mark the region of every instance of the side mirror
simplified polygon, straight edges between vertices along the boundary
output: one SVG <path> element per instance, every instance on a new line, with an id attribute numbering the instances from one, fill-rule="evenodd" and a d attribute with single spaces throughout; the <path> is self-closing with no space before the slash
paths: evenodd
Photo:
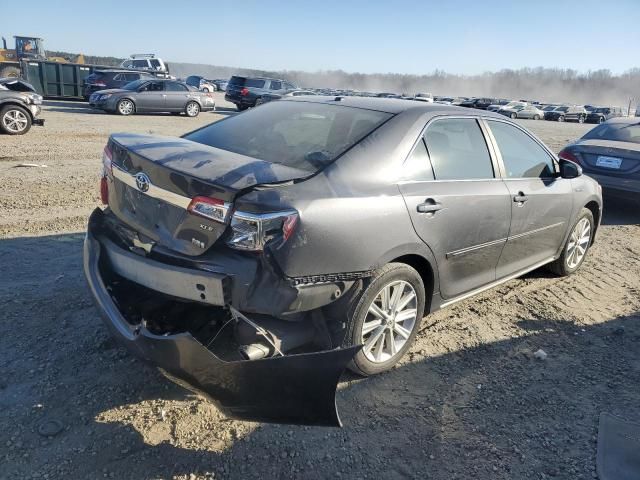
<path id="1" fill-rule="evenodd" d="M 560 177 L 566 179 L 571 179 L 576 178 L 582 175 L 583 173 L 581 166 L 571 161 L 560 158 L 559 160 L 560 170 Z"/>

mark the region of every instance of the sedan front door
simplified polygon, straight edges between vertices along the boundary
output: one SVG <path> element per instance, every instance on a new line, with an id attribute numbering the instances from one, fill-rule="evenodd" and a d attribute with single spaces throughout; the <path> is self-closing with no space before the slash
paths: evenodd
<path id="1" fill-rule="evenodd" d="M 573 192 L 570 180 L 561 178 L 556 174 L 556 165 L 551 153 L 539 142 L 518 126 L 496 119 L 486 119 L 495 146 L 495 150 L 500 162 L 505 183 L 509 191 L 511 202 L 511 226 L 507 241 L 497 266 L 497 279 L 502 278 L 552 260 L 563 244 L 568 229 L 572 207 Z"/>
<path id="2" fill-rule="evenodd" d="M 440 282 L 440 294 L 445 299 L 452 299 L 493 282 L 496 277 L 496 266 L 509 231 L 511 209 L 509 192 L 506 186 L 496 173 L 497 165 L 490 154 L 481 126 L 476 118 L 457 118 L 447 117 L 431 121 L 406 162 L 410 171 L 422 172 L 419 176 L 400 183 L 399 187 L 404 197 L 415 231 L 429 247 L 436 258 Z M 416 166 L 428 165 L 426 173 Z"/>
<path id="3" fill-rule="evenodd" d="M 165 111 L 165 100 L 164 81 L 149 81 L 141 87 L 135 97 L 136 109 L 138 111 Z"/>

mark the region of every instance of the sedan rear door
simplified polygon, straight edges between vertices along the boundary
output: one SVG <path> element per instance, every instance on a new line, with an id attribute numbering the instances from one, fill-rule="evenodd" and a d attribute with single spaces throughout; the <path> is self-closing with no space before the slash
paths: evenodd
<path id="1" fill-rule="evenodd" d="M 444 299 L 451 299 L 493 282 L 497 263 L 508 235 L 511 211 L 509 191 L 499 177 L 497 166 L 490 153 L 481 124 L 475 117 L 443 117 L 430 122 L 405 163 L 406 168 L 417 173 L 399 185 L 407 206 L 415 231 L 430 248 L 436 258 L 440 281 L 440 293 Z"/>
<path id="2" fill-rule="evenodd" d="M 190 97 L 191 93 L 186 86 L 178 82 L 168 81 L 170 82 L 165 82 L 165 106 L 168 111 L 179 112 L 185 110 L 186 104 Z"/>
<path id="3" fill-rule="evenodd" d="M 573 194 L 571 180 L 561 178 L 556 174 L 557 168 L 552 155 L 546 148 L 523 129 L 509 122 L 491 118 L 486 120 L 500 164 L 505 184 L 509 190 L 511 207 L 511 226 L 507 241 L 497 266 L 497 278 L 500 279 L 553 259 L 563 243 L 568 230 L 572 210 Z"/>

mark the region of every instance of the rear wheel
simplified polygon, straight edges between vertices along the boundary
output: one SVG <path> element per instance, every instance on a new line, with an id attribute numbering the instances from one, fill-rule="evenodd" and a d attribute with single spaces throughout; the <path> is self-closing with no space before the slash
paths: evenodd
<path id="1" fill-rule="evenodd" d="M 197 117 L 200 112 L 200 105 L 196 102 L 190 101 L 192 102 L 188 102 L 185 108 L 185 112 L 188 117 Z"/>
<path id="2" fill-rule="evenodd" d="M 116 106 L 116 112 L 121 115 L 127 116 L 133 114 L 135 111 L 135 105 L 131 100 L 127 99 L 121 99 Z"/>
<path id="3" fill-rule="evenodd" d="M 539 120 L 540 118 L 540 116 L 536 114 L 536 115 L 533 116 L 533 120 Z"/>
<path id="4" fill-rule="evenodd" d="M 605 122 L 605 121 L 604 117 L 599 117 L 598 122 L 600 124 Z"/>
<path id="5" fill-rule="evenodd" d="M 349 312 L 347 336 L 344 342 L 348 345 L 364 345 L 349 365 L 349 369 L 358 374 L 366 376 L 386 371 L 398 362 L 412 345 L 419 329 L 425 306 L 425 290 L 421 277 L 415 269 L 403 263 L 390 263 L 376 272 Z"/>
<path id="6" fill-rule="evenodd" d="M 563 122 L 565 121 L 565 117 L 563 116 L 559 116 L 557 120 L 559 122 Z"/>
<path id="7" fill-rule="evenodd" d="M 0 130 L 4 133 L 11 135 L 21 135 L 27 133 L 31 127 L 32 122 L 31 117 L 27 110 L 17 105 L 8 105 L 1 109 L 0 110 Z"/>
<path id="8" fill-rule="evenodd" d="M 549 265 L 550 270 L 560 276 L 567 276 L 572 274 L 579 269 L 585 258 L 588 250 L 592 242 L 595 224 L 592 212 L 588 208 L 583 208 L 579 215 L 563 248 L 562 254 L 559 258 Z"/>
<path id="9" fill-rule="evenodd" d="M 585 117 L 583 116 L 579 116 L 578 119 L 578 123 L 584 123 L 585 119 Z"/>

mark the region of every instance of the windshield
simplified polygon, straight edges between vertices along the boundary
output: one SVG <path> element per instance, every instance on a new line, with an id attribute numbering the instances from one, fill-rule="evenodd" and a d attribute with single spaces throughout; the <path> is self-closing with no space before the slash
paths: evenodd
<path id="1" fill-rule="evenodd" d="M 270 102 L 239 115 L 229 117 L 188 134 L 184 138 L 203 144 L 270 162 L 297 168 L 313 173 L 322 169 L 390 118 L 391 114 L 382 112 L 342 106 L 308 102 L 284 101 Z"/>
<path id="2" fill-rule="evenodd" d="M 640 143 L 640 123 L 629 124 L 625 123 L 605 123 L 594 128 L 582 137 L 584 139 L 594 139 L 618 141 L 636 143 Z"/>
<path id="3" fill-rule="evenodd" d="M 147 79 L 140 79 L 142 80 L 138 80 L 128 83 L 122 87 L 124 89 L 134 91 L 139 89 L 142 85 L 148 81 Z"/>

